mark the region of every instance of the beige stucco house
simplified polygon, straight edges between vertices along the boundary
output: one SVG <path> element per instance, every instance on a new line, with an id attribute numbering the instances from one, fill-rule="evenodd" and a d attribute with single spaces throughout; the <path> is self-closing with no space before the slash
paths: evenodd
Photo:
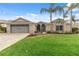
<path id="1" fill-rule="evenodd" d="M 65 21 L 64 21 L 61 23 L 59 23 L 55 20 L 50 23 L 42 22 L 35 23 L 26 19 L 22 18 L 17 18 L 17 19 L 10 21 L 0 21 L 0 25 L 6 27 L 7 33 L 29 33 L 42 32 L 49 32 L 47 31 L 54 32 L 59 32 L 57 31 L 65 33 L 67 32 L 71 32 L 70 23 L 68 23 Z"/>

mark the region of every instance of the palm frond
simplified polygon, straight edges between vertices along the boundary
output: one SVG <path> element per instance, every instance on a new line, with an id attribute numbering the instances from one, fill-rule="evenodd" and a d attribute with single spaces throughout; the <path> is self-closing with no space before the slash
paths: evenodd
<path id="1" fill-rule="evenodd" d="M 64 14 L 64 16 L 66 16 L 70 10 L 67 10 Z"/>
<path id="2" fill-rule="evenodd" d="M 79 8 L 79 3 L 76 3 L 77 8 Z"/>
<path id="3" fill-rule="evenodd" d="M 45 13 L 49 11 L 47 8 L 41 8 L 40 13 Z"/>
<path id="4" fill-rule="evenodd" d="M 75 22 L 76 20 L 75 21 L 75 16 L 72 16 L 72 21 Z"/>
<path id="5" fill-rule="evenodd" d="M 78 5 L 79 7 L 79 2 L 78 4 L 76 3 L 72 3 L 68 8 L 68 9 L 64 15 L 67 15 L 69 11 L 77 7 Z"/>

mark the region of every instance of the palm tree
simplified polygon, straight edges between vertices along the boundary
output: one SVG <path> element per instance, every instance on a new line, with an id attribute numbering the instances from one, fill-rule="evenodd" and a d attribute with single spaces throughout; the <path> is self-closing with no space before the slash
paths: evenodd
<path id="1" fill-rule="evenodd" d="M 57 6 L 56 8 L 56 12 L 60 12 L 58 13 L 63 14 L 63 21 L 64 19 L 65 15 L 64 17 L 65 10 L 63 9 L 67 6 Z"/>
<path id="2" fill-rule="evenodd" d="M 50 14 L 50 24 L 52 21 L 52 13 L 55 13 L 56 9 L 55 11 L 55 4 L 54 3 L 49 5 L 51 6 L 48 8 L 41 8 L 40 12 L 42 13 L 46 13 L 46 12 Z"/>
<path id="3" fill-rule="evenodd" d="M 72 16 L 72 20 L 74 23 L 75 25 L 76 19 L 75 21 L 75 16 Z"/>
<path id="4" fill-rule="evenodd" d="M 44 13 L 48 12 L 50 15 L 50 22 L 52 25 L 51 21 L 52 23 L 52 14 L 55 13 L 56 15 L 56 12 L 60 12 L 60 15 L 62 12 L 63 16 L 63 21 L 65 16 L 64 15 L 64 8 L 67 6 L 56 6 L 54 2 L 52 5 L 51 3 L 49 8 L 41 8 L 40 12 L 42 13 L 46 12 Z M 51 26 L 51 28 L 52 28 L 52 27 Z"/>
<path id="5" fill-rule="evenodd" d="M 73 19 L 72 16 L 73 18 L 72 12 L 73 14 L 73 9 L 77 7 L 78 5 L 79 7 L 79 4 L 73 3 L 69 6 L 68 5 L 68 9 L 65 14 L 65 15 L 68 14 L 69 10 L 70 12 L 70 17 L 71 17 L 70 21 L 71 33 L 72 31 L 72 23 Z"/>
<path id="6" fill-rule="evenodd" d="M 50 21 L 51 27 L 50 28 L 52 32 L 52 14 L 56 12 L 55 3 L 50 4 L 50 7 L 48 8 L 41 8 L 40 13 L 49 13 L 50 15 Z"/>

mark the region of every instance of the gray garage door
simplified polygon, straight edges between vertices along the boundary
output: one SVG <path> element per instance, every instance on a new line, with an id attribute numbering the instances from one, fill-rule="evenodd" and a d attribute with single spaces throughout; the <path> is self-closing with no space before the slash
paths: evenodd
<path id="1" fill-rule="evenodd" d="M 29 25 L 11 25 L 11 32 L 14 33 L 25 33 L 29 32 Z"/>

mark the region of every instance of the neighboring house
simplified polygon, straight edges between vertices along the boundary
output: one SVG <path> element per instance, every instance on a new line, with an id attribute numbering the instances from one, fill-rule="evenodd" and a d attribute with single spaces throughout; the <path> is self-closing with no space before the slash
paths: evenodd
<path id="1" fill-rule="evenodd" d="M 41 32 L 49 32 L 47 31 L 55 32 L 59 32 L 57 31 L 65 33 L 67 32 L 70 32 L 71 26 L 70 28 L 70 23 L 69 23 L 65 21 L 61 22 L 57 22 L 60 20 L 55 20 L 51 22 L 53 23 L 49 23 L 41 22 L 35 23 L 23 18 L 17 18 L 17 19 L 10 21 L 6 21 L 0 22 L 1 25 L 2 23 L 2 26 L 5 26 L 7 30 L 7 33 L 28 33 Z"/>
<path id="2" fill-rule="evenodd" d="M 0 26 L 5 27 L 6 27 L 6 25 L 7 21 L 5 20 L 0 20 Z"/>

